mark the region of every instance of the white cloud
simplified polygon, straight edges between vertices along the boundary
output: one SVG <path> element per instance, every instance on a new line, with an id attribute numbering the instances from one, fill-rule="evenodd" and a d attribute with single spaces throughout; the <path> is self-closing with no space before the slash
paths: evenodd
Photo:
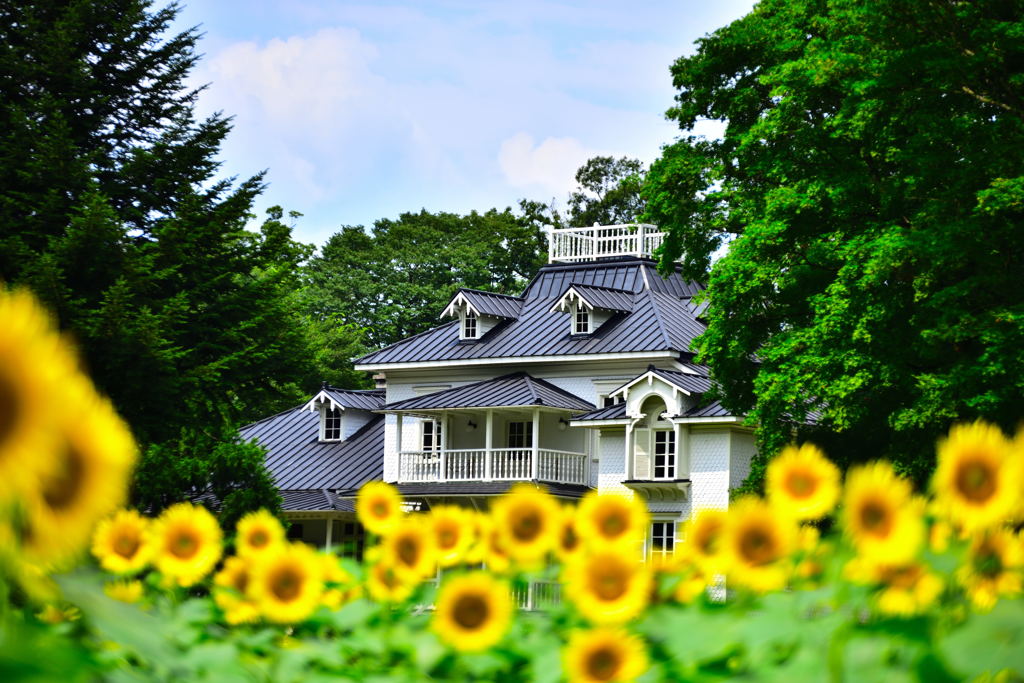
<path id="1" fill-rule="evenodd" d="M 538 190 L 555 195 L 564 195 L 575 187 L 574 173 L 585 161 L 600 153 L 586 147 L 577 139 L 570 137 L 548 137 L 535 146 L 532 136 L 524 132 L 519 132 L 501 143 L 498 158 L 499 164 L 506 181 L 514 187 Z"/>

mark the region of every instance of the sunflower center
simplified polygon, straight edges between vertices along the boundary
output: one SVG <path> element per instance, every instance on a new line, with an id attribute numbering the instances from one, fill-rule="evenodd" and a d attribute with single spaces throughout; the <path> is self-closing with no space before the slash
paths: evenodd
<path id="1" fill-rule="evenodd" d="M 878 501 L 869 501 L 860 507 L 859 517 L 861 525 L 866 532 L 879 537 L 884 537 L 889 535 L 892 525 L 892 519 L 889 508 Z"/>
<path id="2" fill-rule="evenodd" d="M 0 445 L 10 438 L 20 417 L 21 406 L 15 384 L 9 379 L 5 373 L 0 372 Z"/>
<path id="3" fill-rule="evenodd" d="M 626 593 L 628 577 L 625 569 L 612 564 L 593 568 L 590 582 L 592 590 L 601 600 L 610 601 L 619 599 Z"/>
<path id="4" fill-rule="evenodd" d="M 511 530 L 513 535 L 518 541 L 525 542 L 533 541 L 539 534 L 542 528 L 542 522 L 537 511 L 532 509 L 520 510 L 513 518 L 511 526 Z"/>
<path id="5" fill-rule="evenodd" d="M 391 568 L 382 565 L 378 565 L 377 572 L 377 576 L 381 584 L 390 590 L 392 590 L 399 586 L 399 581 L 397 576 Z"/>
<path id="6" fill-rule="evenodd" d="M 140 547 L 140 540 L 136 534 L 133 533 L 129 534 L 122 534 L 118 536 L 114 542 L 113 547 L 114 552 L 124 558 L 132 558 L 136 553 Z"/>
<path id="7" fill-rule="evenodd" d="M 377 500 L 371 506 L 371 511 L 374 516 L 382 519 L 387 517 L 389 512 L 389 506 L 384 500 Z"/>
<path id="8" fill-rule="evenodd" d="M 722 527 L 718 524 L 710 524 L 700 527 L 695 535 L 694 541 L 701 554 L 707 556 L 714 555 L 717 551 Z"/>
<path id="9" fill-rule="evenodd" d="M 489 605 L 483 595 L 472 593 L 466 593 L 457 598 L 453 610 L 452 618 L 459 626 L 466 630 L 476 630 L 486 623 L 490 615 Z"/>
<path id="10" fill-rule="evenodd" d="M 788 476 L 786 482 L 786 488 L 793 497 L 798 498 L 806 498 L 811 496 L 814 492 L 816 488 L 816 480 L 806 472 L 800 471 L 791 471 Z"/>
<path id="11" fill-rule="evenodd" d="M 620 511 L 612 511 L 605 515 L 601 521 L 600 527 L 602 534 L 608 537 L 615 537 L 620 535 L 627 529 L 627 524 Z"/>
<path id="12" fill-rule="evenodd" d="M 234 589 L 240 593 L 246 593 L 249 578 L 247 570 L 241 570 L 236 572 L 232 578 L 232 585 Z"/>
<path id="13" fill-rule="evenodd" d="M 917 566 L 894 567 L 884 574 L 884 580 L 889 586 L 900 589 L 907 590 L 913 588 L 917 583 L 922 574 L 921 568 Z"/>
<path id="14" fill-rule="evenodd" d="M 420 545 L 416 540 L 410 537 L 400 538 L 397 544 L 397 554 L 400 561 L 404 564 L 411 567 L 415 566 L 420 556 Z"/>
<path id="15" fill-rule="evenodd" d="M 761 565 L 775 561 L 777 554 L 777 550 L 774 536 L 766 529 L 758 527 L 752 527 L 745 530 L 740 537 L 740 552 L 745 561 L 753 565 Z"/>
<path id="16" fill-rule="evenodd" d="M 300 594 L 303 581 L 303 576 L 293 568 L 287 567 L 279 570 L 271 579 L 271 591 L 277 599 L 283 602 L 288 602 L 297 598 Z"/>
<path id="17" fill-rule="evenodd" d="M 567 524 L 563 529 L 561 537 L 561 544 L 563 549 L 567 551 L 572 551 L 579 545 L 579 539 L 572 524 Z"/>
<path id="18" fill-rule="evenodd" d="M 200 546 L 199 541 L 195 535 L 190 531 L 182 531 L 173 537 L 169 545 L 169 552 L 176 557 L 183 560 L 188 560 L 197 554 Z"/>
<path id="19" fill-rule="evenodd" d="M 980 503 L 987 501 L 995 493 L 996 483 L 995 473 L 989 464 L 975 460 L 962 463 L 958 469 L 956 479 L 956 486 L 958 491 L 971 502 Z"/>
<path id="20" fill-rule="evenodd" d="M 458 538 L 457 530 L 449 526 L 443 526 L 438 533 L 438 545 L 443 549 L 448 550 L 453 548 L 457 544 Z"/>
<path id="21" fill-rule="evenodd" d="M 1003 564 L 1000 554 L 993 548 L 987 547 L 981 549 L 976 555 L 974 559 L 974 567 L 976 572 L 986 577 L 997 577 L 1003 572 Z"/>
<path id="22" fill-rule="evenodd" d="M 620 670 L 622 665 L 620 654 L 611 647 L 600 647 L 591 652 L 586 661 L 586 670 L 589 677 L 594 680 L 605 681 L 611 680 L 616 677 Z"/>
<path id="23" fill-rule="evenodd" d="M 50 508 L 58 511 L 63 510 L 73 505 L 82 490 L 82 481 L 85 470 L 85 461 L 82 453 L 70 443 L 63 453 L 63 458 L 57 470 L 49 475 L 43 483 L 42 494 L 46 503 Z"/>
<path id="24" fill-rule="evenodd" d="M 256 548 L 261 548 L 265 546 L 269 543 L 269 536 L 265 530 L 260 529 L 251 533 L 249 537 L 249 546 Z"/>

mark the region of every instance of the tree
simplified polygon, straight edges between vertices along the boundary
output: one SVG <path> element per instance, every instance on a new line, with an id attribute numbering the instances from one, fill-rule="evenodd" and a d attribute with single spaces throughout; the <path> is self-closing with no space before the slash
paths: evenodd
<path id="1" fill-rule="evenodd" d="M 616 159 L 610 156 L 598 156 L 590 159 L 576 171 L 575 179 L 581 188 L 570 194 L 567 221 L 569 225 L 580 226 L 625 224 L 637 221 L 644 211 L 644 202 L 640 194 L 645 175 L 643 164 L 639 160 L 626 157 Z"/>
<path id="2" fill-rule="evenodd" d="M 154 11 L 146 0 L 66 0 L 62 2 L 0 3 L 0 131 L 0 280 L 29 286 L 55 310 L 62 325 L 77 341 L 93 379 L 125 416 L 146 453 L 173 452 L 195 458 L 197 472 L 213 472 L 216 457 L 260 469 L 256 459 L 229 456 L 234 425 L 297 401 L 299 379 L 309 372 L 308 348 L 299 317 L 290 306 L 290 292 L 298 286 L 297 270 L 311 250 L 294 242 L 279 210 L 273 210 L 258 233 L 247 230 L 254 198 L 263 190 L 261 174 L 239 182 L 217 178 L 216 154 L 231 126 L 221 115 L 198 121 L 193 110 L 198 92 L 183 86 L 196 60 L 197 31 L 165 35 L 179 8 L 174 5 Z M 198 476 L 188 479 L 192 487 L 215 487 L 224 500 L 224 482 Z M 152 504 L 168 497 L 136 489 L 135 499 Z M 145 471 L 152 458 L 143 458 L 137 483 L 153 480 L 159 473 Z M 258 470 L 235 470 L 241 485 L 259 478 Z"/>
<path id="3" fill-rule="evenodd" d="M 700 41 L 696 55 L 679 59 L 671 69 L 678 94 L 668 116 L 688 132 L 700 118 L 719 119 L 728 125 L 721 140 L 685 137 L 666 147 L 646 179 L 647 218 L 670 231 L 663 264 L 682 256 L 686 275 L 695 279 L 707 273 L 713 251 L 728 241 L 728 252 L 710 267 L 708 329 L 696 344 L 721 384 L 726 405 L 757 420 L 763 453 L 770 455 L 796 431 L 805 439 L 807 413 L 820 410 L 823 430 L 816 434 L 843 462 L 889 457 L 922 482 L 933 465 L 933 443 L 953 421 L 985 417 L 1008 428 L 1020 421 L 1024 381 L 1024 249 L 1024 73 L 1024 6 L 1018 1 L 955 2 L 948 0 L 764 0 L 749 14 Z"/>
<path id="4" fill-rule="evenodd" d="M 546 259 L 546 243 L 541 222 L 546 216 L 539 204 L 525 202 L 519 216 L 509 209 L 464 215 L 426 212 L 401 214 L 397 220 L 378 219 L 369 233 L 361 226 L 346 226 L 327 241 L 320 254 L 312 259 L 307 270 L 308 290 L 307 313 L 313 320 L 339 320 L 365 333 L 365 343 L 371 348 L 381 347 L 438 325 L 442 309 L 460 286 L 517 295 L 527 279 Z"/>

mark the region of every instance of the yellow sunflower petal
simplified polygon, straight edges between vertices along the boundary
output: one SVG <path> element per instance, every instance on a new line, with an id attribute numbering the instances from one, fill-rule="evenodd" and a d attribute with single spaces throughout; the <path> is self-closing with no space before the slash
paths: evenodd
<path id="1" fill-rule="evenodd" d="M 820 449 L 812 444 L 807 443 L 799 447 L 787 446 L 768 466 L 766 478 L 766 489 L 769 500 L 779 510 L 799 520 L 817 519 L 832 511 L 840 495 L 840 474 L 838 468 L 828 460 Z"/>
<path id="2" fill-rule="evenodd" d="M 572 633 L 563 654 L 564 665 L 568 680 L 572 683 L 601 683 L 609 681 L 623 682 L 635 680 L 645 672 L 649 665 L 646 650 L 642 640 L 621 628 L 601 627 L 590 630 L 578 630 Z"/>
<path id="3" fill-rule="evenodd" d="M 968 531 L 998 525 L 1016 517 L 1020 507 L 1020 494 L 1022 479 L 1022 454 L 1005 437 L 998 427 L 980 421 L 967 425 L 954 425 L 946 439 L 941 440 L 938 446 L 938 462 L 932 481 L 937 509 L 952 522 Z"/>
<path id="4" fill-rule="evenodd" d="M 482 651 L 498 643 L 508 630 L 514 610 L 512 599 L 507 585 L 483 571 L 455 577 L 445 582 L 438 595 L 436 609 L 430 625 L 443 641 L 456 650 L 467 652 Z"/>

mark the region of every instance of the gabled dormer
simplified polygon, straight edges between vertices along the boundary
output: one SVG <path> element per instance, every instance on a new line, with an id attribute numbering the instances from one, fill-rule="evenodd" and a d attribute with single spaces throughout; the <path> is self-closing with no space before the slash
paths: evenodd
<path id="1" fill-rule="evenodd" d="M 318 442 L 339 442 L 347 439 L 375 417 L 374 412 L 385 404 L 385 392 L 381 390 L 349 390 L 332 387 L 325 383 L 320 391 L 302 409 L 320 413 Z"/>
<path id="2" fill-rule="evenodd" d="M 630 418 L 640 418 L 646 415 L 644 405 L 648 398 L 658 395 L 664 403 L 666 417 L 673 418 L 682 415 L 695 406 L 700 396 L 711 388 L 711 382 L 708 377 L 688 368 L 684 371 L 668 370 L 651 365 L 646 372 L 611 392 L 608 398 L 625 403 L 625 415 Z"/>
<path id="3" fill-rule="evenodd" d="M 459 339 L 470 341 L 482 338 L 489 331 L 505 321 L 518 318 L 523 302 L 522 298 L 469 289 L 461 288 L 442 312 L 441 317 L 459 318 Z"/>
<path id="4" fill-rule="evenodd" d="M 596 286 L 573 283 L 561 295 L 549 311 L 553 312 L 560 311 L 568 313 L 571 335 L 588 335 L 594 332 L 615 315 L 631 313 L 633 304 L 633 294 L 627 291 Z"/>

